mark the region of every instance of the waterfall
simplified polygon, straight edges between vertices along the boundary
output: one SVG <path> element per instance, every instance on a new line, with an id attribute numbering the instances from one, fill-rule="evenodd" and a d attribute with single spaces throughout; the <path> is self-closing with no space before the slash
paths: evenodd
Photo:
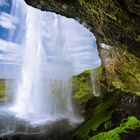
<path id="1" fill-rule="evenodd" d="M 72 76 L 80 73 L 86 70 L 92 69 L 97 67 L 100 65 L 100 61 L 95 43 L 95 39 L 93 38 L 93 34 L 73 19 L 64 17 L 50 12 L 44 12 L 29 6 L 25 4 L 24 0 L 15 0 L 11 1 L 5 0 L 5 6 L 12 4 L 8 14 L 4 10 L 1 14 L 4 16 L 2 17 L 9 16 L 11 19 L 4 21 L 0 20 L 0 31 L 3 31 L 7 35 L 5 39 L 0 34 L 0 44 L 4 43 L 7 48 L 4 51 L 9 53 L 8 51 L 13 45 L 14 51 L 10 52 L 10 56 L 13 55 L 6 60 L 3 54 L 0 55 L 0 58 L 5 65 L 5 79 L 14 79 L 13 89 L 15 94 L 13 96 L 13 102 L 8 109 L 13 112 L 17 117 L 28 121 L 33 124 L 38 124 L 50 121 L 60 120 L 63 119 L 67 119 L 71 122 L 81 122 L 82 118 L 77 112 L 75 108 L 72 103 Z M 13 71 L 9 71 L 8 67 L 13 67 Z"/>

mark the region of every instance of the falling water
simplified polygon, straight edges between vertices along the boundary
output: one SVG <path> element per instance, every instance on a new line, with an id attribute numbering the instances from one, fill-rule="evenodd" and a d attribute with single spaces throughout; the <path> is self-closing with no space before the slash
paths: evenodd
<path id="1" fill-rule="evenodd" d="M 72 103 L 72 76 L 80 73 L 86 70 L 95 68 L 100 65 L 100 61 L 94 39 L 92 34 L 85 28 L 74 20 L 58 15 L 54 13 L 47 12 L 43 12 L 39 10 L 26 5 L 23 0 L 13 0 L 11 9 L 9 14 L 6 14 L 12 19 L 9 21 L 5 21 L 9 24 L 5 24 L 0 21 L 2 28 L 8 29 L 7 38 L 9 39 L 2 38 L 0 41 L 0 45 L 3 41 L 7 46 L 7 50 L 4 51 L 9 50 L 11 46 L 15 46 L 16 50 L 9 54 L 15 54 L 7 60 L 1 57 L 6 66 L 4 71 L 9 78 L 14 80 L 13 88 L 15 95 L 13 95 L 13 102 L 10 106 L 8 110 L 13 112 L 17 118 L 20 118 L 30 122 L 32 124 L 36 124 L 45 123 L 56 120 L 67 119 L 71 122 L 79 122 L 83 120 L 75 108 Z M 8 66 L 14 68 L 10 73 L 8 67 Z M 12 61 L 9 66 L 7 62 Z"/>

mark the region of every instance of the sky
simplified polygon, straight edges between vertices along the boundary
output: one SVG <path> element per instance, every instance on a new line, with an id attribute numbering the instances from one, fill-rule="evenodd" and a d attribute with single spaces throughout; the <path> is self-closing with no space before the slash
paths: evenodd
<path id="1" fill-rule="evenodd" d="M 0 0 L 0 79 L 10 78 L 9 74 L 7 75 L 8 72 L 10 72 L 11 78 L 14 74 L 15 71 L 16 73 L 17 66 L 15 68 L 14 65 L 15 65 L 19 65 L 15 62 L 18 57 L 19 59 L 19 56 L 21 52 L 19 45 L 13 42 L 9 42 L 10 38 L 9 36 L 9 32 L 10 30 L 14 30 L 16 28 L 15 25 L 14 25 L 17 20 L 15 17 L 10 14 L 11 10 L 11 6 L 12 4 L 11 0 Z M 13 65 L 13 63 L 14 63 L 16 64 Z"/>

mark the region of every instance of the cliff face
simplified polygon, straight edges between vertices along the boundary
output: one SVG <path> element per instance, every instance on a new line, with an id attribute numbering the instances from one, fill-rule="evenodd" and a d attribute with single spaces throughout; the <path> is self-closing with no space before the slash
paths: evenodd
<path id="1" fill-rule="evenodd" d="M 25 0 L 28 4 L 43 10 L 55 12 L 64 16 L 71 17 L 75 19 L 86 27 L 95 34 L 97 41 L 101 58 L 102 60 L 102 64 L 104 68 L 103 72 L 103 76 L 101 80 L 104 88 L 105 86 L 107 89 L 116 88 L 130 89 L 131 90 L 140 91 L 140 51 L 140 25 L 139 27 L 140 19 L 140 0 L 135 1 L 129 0 L 69 0 L 71 1 L 63 0 L 33 0 Z M 101 43 L 109 45 L 111 49 L 102 48 Z"/>
<path id="2" fill-rule="evenodd" d="M 41 9 L 44 10 L 55 12 L 65 16 L 81 20 L 79 21 L 91 29 L 91 31 L 95 33 L 96 37 L 98 37 L 99 41 L 108 43 L 112 46 L 121 46 L 119 47 L 129 46 L 128 49 L 133 52 L 139 55 L 137 50 L 140 42 L 140 29 L 139 25 L 140 21 L 140 5 L 140 1 L 124 0 L 71 0 L 70 1 L 64 0 L 39 0 L 41 1 L 26 0 L 27 3 L 33 6 Z M 134 47 L 135 45 L 135 49 L 133 49 Z"/>
<path id="3" fill-rule="evenodd" d="M 101 69 L 96 69 L 96 77 L 99 85 L 101 89 L 101 96 L 97 98 L 98 97 L 93 97 L 89 77 L 91 76 L 90 73 L 84 73 L 74 78 L 75 85 L 76 87 L 74 88 L 76 93 L 74 97 L 79 100 L 83 102 L 86 108 L 85 117 L 86 121 L 76 132 L 73 137 L 73 140 L 118 140 L 123 139 L 128 140 L 133 138 L 138 139 L 140 138 L 136 131 L 131 131 L 131 133 L 123 134 L 125 132 L 129 129 L 135 129 L 140 127 L 140 122 L 134 117 L 140 118 L 140 113 L 139 109 L 140 101 L 140 37 L 140 0 L 68 0 L 25 0 L 28 4 L 43 10 L 55 12 L 64 16 L 71 17 L 75 19 L 89 29 L 95 35 L 97 40 L 97 44 L 102 63 Z M 87 101 L 89 102 L 85 103 L 85 97 Z"/>

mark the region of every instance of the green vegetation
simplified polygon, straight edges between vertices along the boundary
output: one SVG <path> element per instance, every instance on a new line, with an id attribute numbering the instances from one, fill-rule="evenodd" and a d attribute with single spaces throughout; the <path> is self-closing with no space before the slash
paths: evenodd
<path id="1" fill-rule="evenodd" d="M 90 71 L 86 71 L 80 74 L 81 75 L 75 76 L 73 78 L 73 87 L 74 99 L 81 101 L 84 101 L 90 98 L 92 94 L 92 88 L 91 84 Z"/>
<path id="2" fill-rule="evenodd" d="M 92 84 L 91 76 L 95 76 L 93 77 L 94 79 L 94 81 L 95 79 L 98 85 L 95 86 L 101 85 L 100 84 L 100 80 L 102 73 L 102 66 L 101 66 L 97 68 L 90 71 L 90 70 L 85 71 L 77 76 L 74 76 L 73 79 L 73 87 L 74 99 L 84 102 L 86 101 L 93 96 L 93 90 L 94 90 L 92 86 L 93 82 Z"/>
<path id="3" fill-rule="evenodd" d="M 5 82 L 4 81 L 0 81 L 0 102 L 2 102 L 4 98 L 5 90 Z"/>
<path id="4" fill-rule="evenodd" d="M 92 70 L 96 75 L 97 78 L 99 79 L 102 74 L 103 67 L 101 66 L 98 67 Z"/>
<path id="5" fill-rule="evenodd" d="M 74 140 L 85 140 L 90 138 L 90 135 L 88 135 L 92 132 L 96 132 L 101 125 L 104 124 L 104 128 L 105 126 L 106 128 L 107 124 L 111 118 L 112 117 L 113 109 L 115 101 L 120 96 L 115 95 L 111 96 L 108 94 L 102 96 L 98 98 L 96 99 L 98 100 L 95 100 L 91 101 L 95 103 L 92 107 L 88 107 L 86 116 L 89 117 L 86 119 L 88 119 L 74 135 Z"/>
<path id="6" fill-rule="evenodd" d="M 125 92 L 126 93 L 133 93 L 139 96 L 140 96 L 140 91 L 138 91 L 127 89 L 119 89 Z"/>
<path id="7" fill-rule="evenodd" d="M 88 140 L 121 140 L 121 135 L 122 133 L 126 133 L 129 131 L 127 130 L 134 129 L 138 129 L 136 128 L 140 127 L 140 121 L 136 118 L 134 116 L 130 116 L 125 120 L 123 120 L 119 127 L 116 128 L 109 131 L 100 133 L 93 137 Z"/>
<path id="8" fill-rule="evenodd" d="M 110 58 L 110 62 L 109 60 L 108 62 L 104 69 L 103 76 L 101 80 L 101 83 L 109 92 L 116 89 L 121 89 L 125 91 L 132 91 L 134 93 L 139 94 L 140 90 L 140 64 L 140 59 L 135 56 L 124 49 L 120 49 L 118 55 L 113 59 L 115 60 L 111 59 L 111 55 Z"/>
<path id="9" fill-rule="evenodd" d="M 75 133 L 72 140 L 121 140 L 121 134 L 125 133 L 137 128 L 138 126 L 140 129 L 140 122 L 135 115 L 135 111 L 138 109 L 139 101 L 138 103 L 139 98 L 136 94 L 129 92 L 128 93 L 122 90 L 117 90 L 116 88 L 116 90 L 109 93 L 102 94 L 100 97 L 94 97 L 88 101 L 88 103 L 86 107 L 86 120 Z"/>

